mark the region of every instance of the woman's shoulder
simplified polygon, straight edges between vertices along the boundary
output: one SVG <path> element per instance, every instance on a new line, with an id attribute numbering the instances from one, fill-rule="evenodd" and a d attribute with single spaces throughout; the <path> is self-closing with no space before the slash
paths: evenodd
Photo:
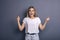
<path id="1" fill-rule="evenodd" d="M 40 22 L 41 22 L 41 21 L 40 17 L 37 17 L 37 21 Z"/>
<path id="2" fill-rule="evenodd" d="M 41 19 L 39 17 L 35 17 L 35 19 Z M 25 19 L 29 19 L 29 17 L 25 17 L 24 19 L 27 20 Z"/>

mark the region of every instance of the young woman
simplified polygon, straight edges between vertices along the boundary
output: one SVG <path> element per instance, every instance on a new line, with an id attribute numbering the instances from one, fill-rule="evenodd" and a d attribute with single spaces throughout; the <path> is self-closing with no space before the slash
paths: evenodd
<path id="1" fill-rule="evenodd" d="M 25 40 L 39 40 L 39 34 L 38 36 L 39 30 L 39 29 L 44 30 L 47 23 L 50 19 L 49 17 L 47 18 L 46 19 L 43 25 L 42 25 L 41 21 L 39 17 L 37 17 L 36 13 L 36 9 L 32 6 L 29 7 L 27 12 L 28 16 L 23 19 L 23 22 L 21 26 L 20 21 L 20 17 L 18 15 L 17 20 L 18 26 L 20 31 L 22 31 L 25 27 L 25 34 L 26 32 Z"/>

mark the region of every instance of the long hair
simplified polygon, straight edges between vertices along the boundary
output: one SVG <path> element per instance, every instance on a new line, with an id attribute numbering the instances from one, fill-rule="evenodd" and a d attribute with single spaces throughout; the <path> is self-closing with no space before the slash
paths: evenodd
<path id="1" fill-rule="evenodd" d="M 32 8 L 34 9 L 35 13 L 34 12 L 34 17 L 37 17 L 38 16 L 36 12 L 36 9 L 32 6 L 30 6 L 27 11 L 27 17 L 30 17 L 29 13 L 29 9 Z"/>

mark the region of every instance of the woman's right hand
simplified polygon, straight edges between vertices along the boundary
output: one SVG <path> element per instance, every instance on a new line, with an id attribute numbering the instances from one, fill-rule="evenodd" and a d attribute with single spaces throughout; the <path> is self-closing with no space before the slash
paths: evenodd
<path id="1" fill-rule="evenodd" d="M 16 19 L 17 19 L 17 21 L 19 30 L 22 31 L 24 28 L 24 23 L 22 23 L 22 26 L 19 21 L 20 21 L 20 17 L 18 15 Z"/>
<path id="2" fill-rule="evenodd" d="M 17 22 L 19 22 L 20 21 L 20 17 L 18 15 L 17 17 Z"/>

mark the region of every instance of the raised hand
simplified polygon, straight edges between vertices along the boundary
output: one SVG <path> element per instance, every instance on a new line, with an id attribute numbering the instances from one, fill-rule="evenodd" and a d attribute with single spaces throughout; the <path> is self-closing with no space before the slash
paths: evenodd
<path id="1" fill-rule="evenodd" d="M 19 23 L 20 19 L 20 18 L 21 17 L 17 16 L 17 20 Z"/>
<path id="2" fill-rule="evenodd" d="M 50 17 L 47 17 L 45 21 L 48 22 L 50 19 Z"/>

